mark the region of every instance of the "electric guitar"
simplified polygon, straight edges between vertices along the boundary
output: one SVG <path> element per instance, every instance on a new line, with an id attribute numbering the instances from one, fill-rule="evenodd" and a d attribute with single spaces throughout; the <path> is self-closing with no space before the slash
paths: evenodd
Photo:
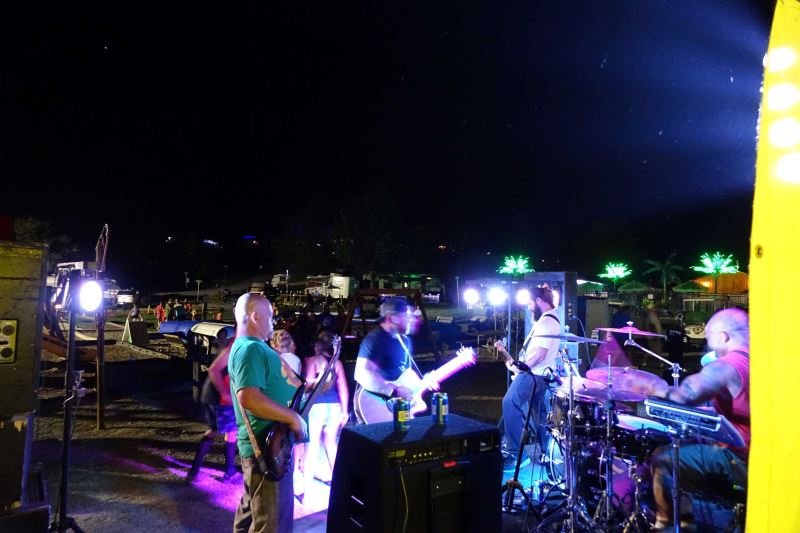
<path id="1" fill-rule="evenodd" d="M 272 424 L 266 436 L 263 452 L 263 466 L 267 469 L 261 468 L 269 480 L 275 481 L 279 480 L 288 472 L 292 455 L 292 449 L 295 443 L 295 438 L 293 433 L 286 424 L 277 422 Z M 307 397 L 301 408 L 305 387 L 301 385 L 295 393 L 290 408 L 305 418 L 315 397 L 332 372 L 339 358 L 341 346 L 341 340 L 340 336 L 334 336 L 332 342 L 334 353 L 311 393 Z M 337 386 L 334 382 L 331 386 Z"/>
<path id="2" fill-rule="evenodd" d="M 410 400 L 410 409 L 412 416 L 425 411 L 428 407 L 422 396 L 430 390 L 437 390 L 440 383 L 461 370 L 476 363 L 476 356 L 472 348 L 463 347 L 457 353 L 456 357 L 435 370 L 421 377 L 411 368 L 406 369 L 396 380 L 388 382 L 393 385 L 406 387 L 415 392 Z M 353 402 L 357 417 L 366 423 L 384 422 L 393 420 L 393 404 L 396 399 L 372 392 L 360 387 L 354 394 Z"/>
<path id="3" fill-rule="evenodd" d="M 506 360 L 509 363 L 520 371 L 523 372 L 530 372 L 530 368 L 528 366 L 523 360 L 524 354 L 521 352 L 519 360 L 515 360 L 508 352 L 503 341 L 497 341 L 494 346 L 498 351 Z"/>

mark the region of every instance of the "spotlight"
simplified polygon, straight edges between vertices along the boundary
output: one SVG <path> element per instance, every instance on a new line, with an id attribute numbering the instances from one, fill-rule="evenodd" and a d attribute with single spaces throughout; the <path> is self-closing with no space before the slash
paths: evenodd
<path id="1" fill-rule="evenodd" d="M 473 288 L 469 288 L 464 291 L 463 297 L 465 302 L 466 303 L 471 306 L 477 304 L 480 299 L 479 292 Z"/>
<path id="2" fill-rule="evenodd" d="M 782 83 L 772 87 L 767 94 L 767 104 L 769 109 L 773 111 L 786 111 L 795 105 L 800 99 L 800 93 L 796 87 L 790 83 Z"/>
<path id="3" fill-rule="evenodd" d="M 531 300 L 531 296 L 530 291 L 526 288 L 521 288 L 516 293 L 516 300 L 517 304 L 523 306 L 528 304 Z"/>
<path id="4" fill-rule="evenodd" d="M 507 301 L 508 295 L 502 288 L 498 287 L 492 287 L 488 292 L 487 297 L 489 302 L 491 306 L 497 307 L 502 305 Z"/>
<path id="5" fill-rule="evenodd" d="M 769 141 L 775 146 L 781 148 L 791 148 L 800 142 L 800 124 L 793 118 L 784 118 L 773 123 L 769 130 Z"/>
<path id="6" fill-rule="evenodd" d="M 800 184 L 800 152 L 793 152 L 784 155 L 779 159 L 776 165 L 775 172 L 777 178 L 784 182 L 796 185 Z"/>
<path id="7" fill-rule="evenodd" d="M 79 291 L 78 303 L 80 308 L 84 311 L 89 312 L 93 312 L 97 310 L 102 303 L 103 297 L 103 289 L 97 281 L 92 279 L 87 279 L 82 282 Z"/>
<path id="8" fill-rule="evenodd" d="M 796 56 L 793 50 L 787 47 L 781 47 L 770 50 L 769 52 L 765 57 L 764 65 L 769 72 L 777 72 L 788 69 L 790 67 L 795 63 Z"/>

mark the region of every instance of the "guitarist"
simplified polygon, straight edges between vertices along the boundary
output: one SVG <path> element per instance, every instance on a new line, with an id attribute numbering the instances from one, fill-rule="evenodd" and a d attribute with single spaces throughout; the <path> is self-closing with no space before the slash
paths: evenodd
<path id="1" fill-rule="evenodd" d="M 295 373 L 266 342 L 273 332 L 273 312 L 271 303 L 263 295 L 248 292 L 238 299 L 234 309 L 237 326 L 237 335 L 230 352 L 228 367 L 232 395 L 236 398 L 233 402 L 238 429 L 237 441 L 242 463 L 244 491 L 234 518 L 233 532 L 292 532 L 294 501 L 292 475 L 286 475 L 279 481 L 269 481 L 258 466 L 241 408 L 246 411 L 258 442 L 263 442 L 267 431 L 274 422 L 284 422 L 295 434 L 299 440 L 304 440 L 307 433 L 306 423 L 296 412 L 288 408 L 296 390 L 301 383 Z"/>
<path id="2" fill-rule="evenodd" d="M 561 335 L 561 324 L 555 311 L 553 291 L 545 285 L 533 288 L 529 304 L 535 323 L 523 346 L 520 358 L 527 368 L 522 365 L 516 365 L 509 361 L 505 365 L 516 375 L 502 401 L 505 448 L 504 469 L 509 470 L 515 468 L 516 458 L 521 445 L 521 439 L 529 402 L 534 401 L 532 418 L 537 439 L 544 453 L 546 444 L 546 431 L 543 426 L 546 422 L 548 407 L 546 400 L 547 384 L 544 377 L 550 370 L 556 368 L 556 360 L 560 343 L 559 339 L 545 338 L 538 338 L 537 335 Z M 498 350 L 508 355 L 504 344 L 498 341 L 495 345 Z M 525 465 L 530 459 L 526 456 L 521 466 Z"/>
<path id="3" fill-rule="evenodd" d="M 390 382 L 398 379 L 403 372 L 412 366 L 410 337 L 406 334 L 414 320 L 411 308 L 404 298 L 393 298 L 385 301 L 380 307 L 382 319 L 379 327 L 369 333 L 362 341 L 357 358 L 354 376 L 358 386 L 375 393 L 390 397 L 403 397 L 409 399 L 413 397 L 413 391 L 401 385 L 396 386 Z M 359 420 L 362 424 L 367 421 Z"/>

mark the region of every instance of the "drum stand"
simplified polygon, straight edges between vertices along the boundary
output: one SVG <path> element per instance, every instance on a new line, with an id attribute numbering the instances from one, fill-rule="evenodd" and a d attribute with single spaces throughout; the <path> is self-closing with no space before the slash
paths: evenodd
<path id="1" fill-rule="evenodd" d="M 604 452 L 605 474 L 605 487 L 601 495 L 600 501 L 597 507 L 593 518 L 595 522 L 601 521 L 608 527 L 611 523 L 613 516 L 613 463 L 615 448 L 614 450 L 612 439 L 612 429 L 616 413 L 614 400 L 612 398 L 612 393 L 613 385 L 611 375 L 611 359 L 609 356 L 608 363 L 607 396 L 603 406 L 606 418 L 606 431 Z M 606 516 L 601 520 L 604 512 Z"/>
<path id="2" fill-rule="evenodd" d="M 573 373 L 570 369 L 569 374 L 568 431 L 565 449 L 565 486 L 567 493 L 567 499 L 556 508 L 552 514 L 546 518 L 537 526 L 536 531 L 541 531 L 548 526 L 561 520 L 565 520 L 563 530 L 572 532 L 579 531 L 591 531 L 596 527 L 588 513 L 583 502 L 579 502 L 576 487 L 576 471 L 575 456 L 573 451 L 574 419 L 574 398 Z M 570 363 L 566 349 L 561 349 L 559 354 L 565 363 L 565 368 L 571 369 Z"/>

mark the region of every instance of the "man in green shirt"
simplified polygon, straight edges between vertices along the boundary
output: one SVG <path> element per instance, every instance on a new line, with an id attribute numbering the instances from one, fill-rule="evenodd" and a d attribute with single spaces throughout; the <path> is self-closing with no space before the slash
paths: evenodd
<path id="1" fill-rule="evenodd" d="M 241 408 L 246 410 L 258 443 L 262 443 L 269 428 L 274 422 L 286 423 L 300 440 L 305 440 L 308 428 L 302 418 L 288 407 L 295 392 L 300 383 L 296 376 L 275 351 L 266 344 L 273 332 L 273 312 L 271 303 L 260 294 L 248 293 L 238 298 L 234 311 L 237 324 L 237 335 L 231 349 L 228 367 L 234 406 L 238 428 L 238 447 L 242 461 L 244 492 L 235 516 L 233 533 L 292 532 L 294 502 L 292 470 L 279 481 L 269 481 L 260 470 L 256 461 Z"/>

